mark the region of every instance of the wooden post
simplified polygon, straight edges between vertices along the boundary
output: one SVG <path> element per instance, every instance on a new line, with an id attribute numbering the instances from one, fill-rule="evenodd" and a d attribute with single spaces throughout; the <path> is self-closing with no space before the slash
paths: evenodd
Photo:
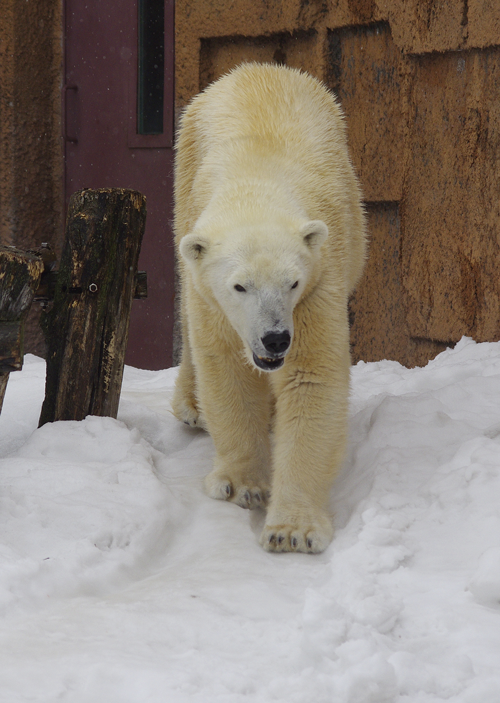
<path id="1" fill-rule="evenodd" d="M 4 396 L 10 371 L 21 370 L 23 362 L 24 322 L 34 296 L 35 291 L 38 287 L 43 268 L 42 260 L 37 256 L 12 247 L 0 246 L 0 413 L 2 408 Z"/>
<path id="2" fill-rule="evenodd" d="M 67 220 L 66 237 L 55 288 L 53 305 L 42 325 L 48 342 L 46 389 L 39 425 L 58 420 L 81 420 L 89 414 L 116 417 L 118 408 L 129 325 L 130 310 L 136 283 L 136 272 L 146 215 L 145 197 L 136 191 L 120 189 L 84 190 L 74 193 L 70 200 Z"/>
<path id="3" fill-rule="evenodd" d="M 0 414 L 1 412 L 4 398 L 7 386 L 9 375 L 9 373 L 6 373 L 0 372 Z"/>

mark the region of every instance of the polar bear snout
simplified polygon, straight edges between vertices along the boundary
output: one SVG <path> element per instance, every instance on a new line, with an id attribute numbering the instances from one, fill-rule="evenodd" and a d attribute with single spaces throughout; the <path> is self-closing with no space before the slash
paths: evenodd
<path id="1" fill-rule="evenodd" d="M 289 332 L 286 329 L 285 331 L 276 333 L 277 332 L 270 332 L 260 339 L 265 349 L 273 356 L 282 356 L 287 350 L 290 345 L 291 337 Z"/>
<path id="2" fill-rule="evenodd" d="M 256 366 L 261 369 L 267 371 L 273 371 L 279 369 L 283 365 L 285 357 L 289 349 L 291 340 L 291 336 L 288 330 L 281 332 L 268 332 L 260 340 L 262 345 L 267 353 L 266 356 L 253 353 L 253 360 Z"/>

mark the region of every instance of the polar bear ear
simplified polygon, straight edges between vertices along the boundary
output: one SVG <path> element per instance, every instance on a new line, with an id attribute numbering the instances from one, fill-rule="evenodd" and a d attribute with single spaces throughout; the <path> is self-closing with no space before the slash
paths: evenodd
<path id="1" fill-rule="evenodd" d="M 312 250 L 319 249 L 328 236 L 328 228 L 324 222 L 320 220 L 313 220 L 308 222 L 301 227 L 300 232 L 307 246 Z"/>
<path id="2" fill-rule="evenodd" d="M 194 233 L 185 236 L 180 240 L 179 250 L 182 257 L 189 262 L 199 260 L 206 254 L 209 244 L 208 240 Z"/>

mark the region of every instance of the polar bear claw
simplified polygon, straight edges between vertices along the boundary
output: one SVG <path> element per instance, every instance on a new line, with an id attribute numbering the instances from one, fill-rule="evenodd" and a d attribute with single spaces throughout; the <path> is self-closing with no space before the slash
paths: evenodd
<path id="1" fill-rule="evenodd" d="M 220 476 L 217 471 L 212 471 L 205 479 L 205 487 L 208 495 L 215 499 L 233 502 L 239 506 L 246 509 L 252 509 L 266 506 L 269 498 L 269 489 L 266 485 L 260 486 L 250 486 L 245 484 L 237 485 L 235 480 Z"/>
<path id="2" fill-rule="evenodd" d="M 266 525 L 261 535 L 260 543 L 266 551 L 273 552 L 292 552 L 319 553 L 325 550 L 330 543 L 333 535 L 333 531 L 330 524 L 324 525 L 311 525 L 301 528 L 296 525 L 289 524 L 287 525 Z"/>
<path id="3" fill-rule="evenodd" d="M 185 398 L 176 398 L 173 404 L 174 415 L 183 423 L 193 428 L 197 428 L 207 430 L 203 415 L 199 412 L 195 399 L 186 400 Z"/>

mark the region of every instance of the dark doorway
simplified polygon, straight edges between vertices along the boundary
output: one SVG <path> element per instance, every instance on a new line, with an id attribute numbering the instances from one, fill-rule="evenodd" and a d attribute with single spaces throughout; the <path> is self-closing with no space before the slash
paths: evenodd
<path id="1" fill-rule="evenodd" d="M 171 227 L 173 183 L 173 149 L 174 0 L 65 0 L 65 60 L 63 98 L 63 115 L 65 146 L 65 185 L 66 203 L 72 193 L 82 188 L 120 187 L 137 189 L 147 197 L 147 220 L 139 267 L 148 273 L 148 300 L 133 302 L 127 363 L 146 369 L 166 368 L 172 364 L 174 309 L 174 253 Z"/>

